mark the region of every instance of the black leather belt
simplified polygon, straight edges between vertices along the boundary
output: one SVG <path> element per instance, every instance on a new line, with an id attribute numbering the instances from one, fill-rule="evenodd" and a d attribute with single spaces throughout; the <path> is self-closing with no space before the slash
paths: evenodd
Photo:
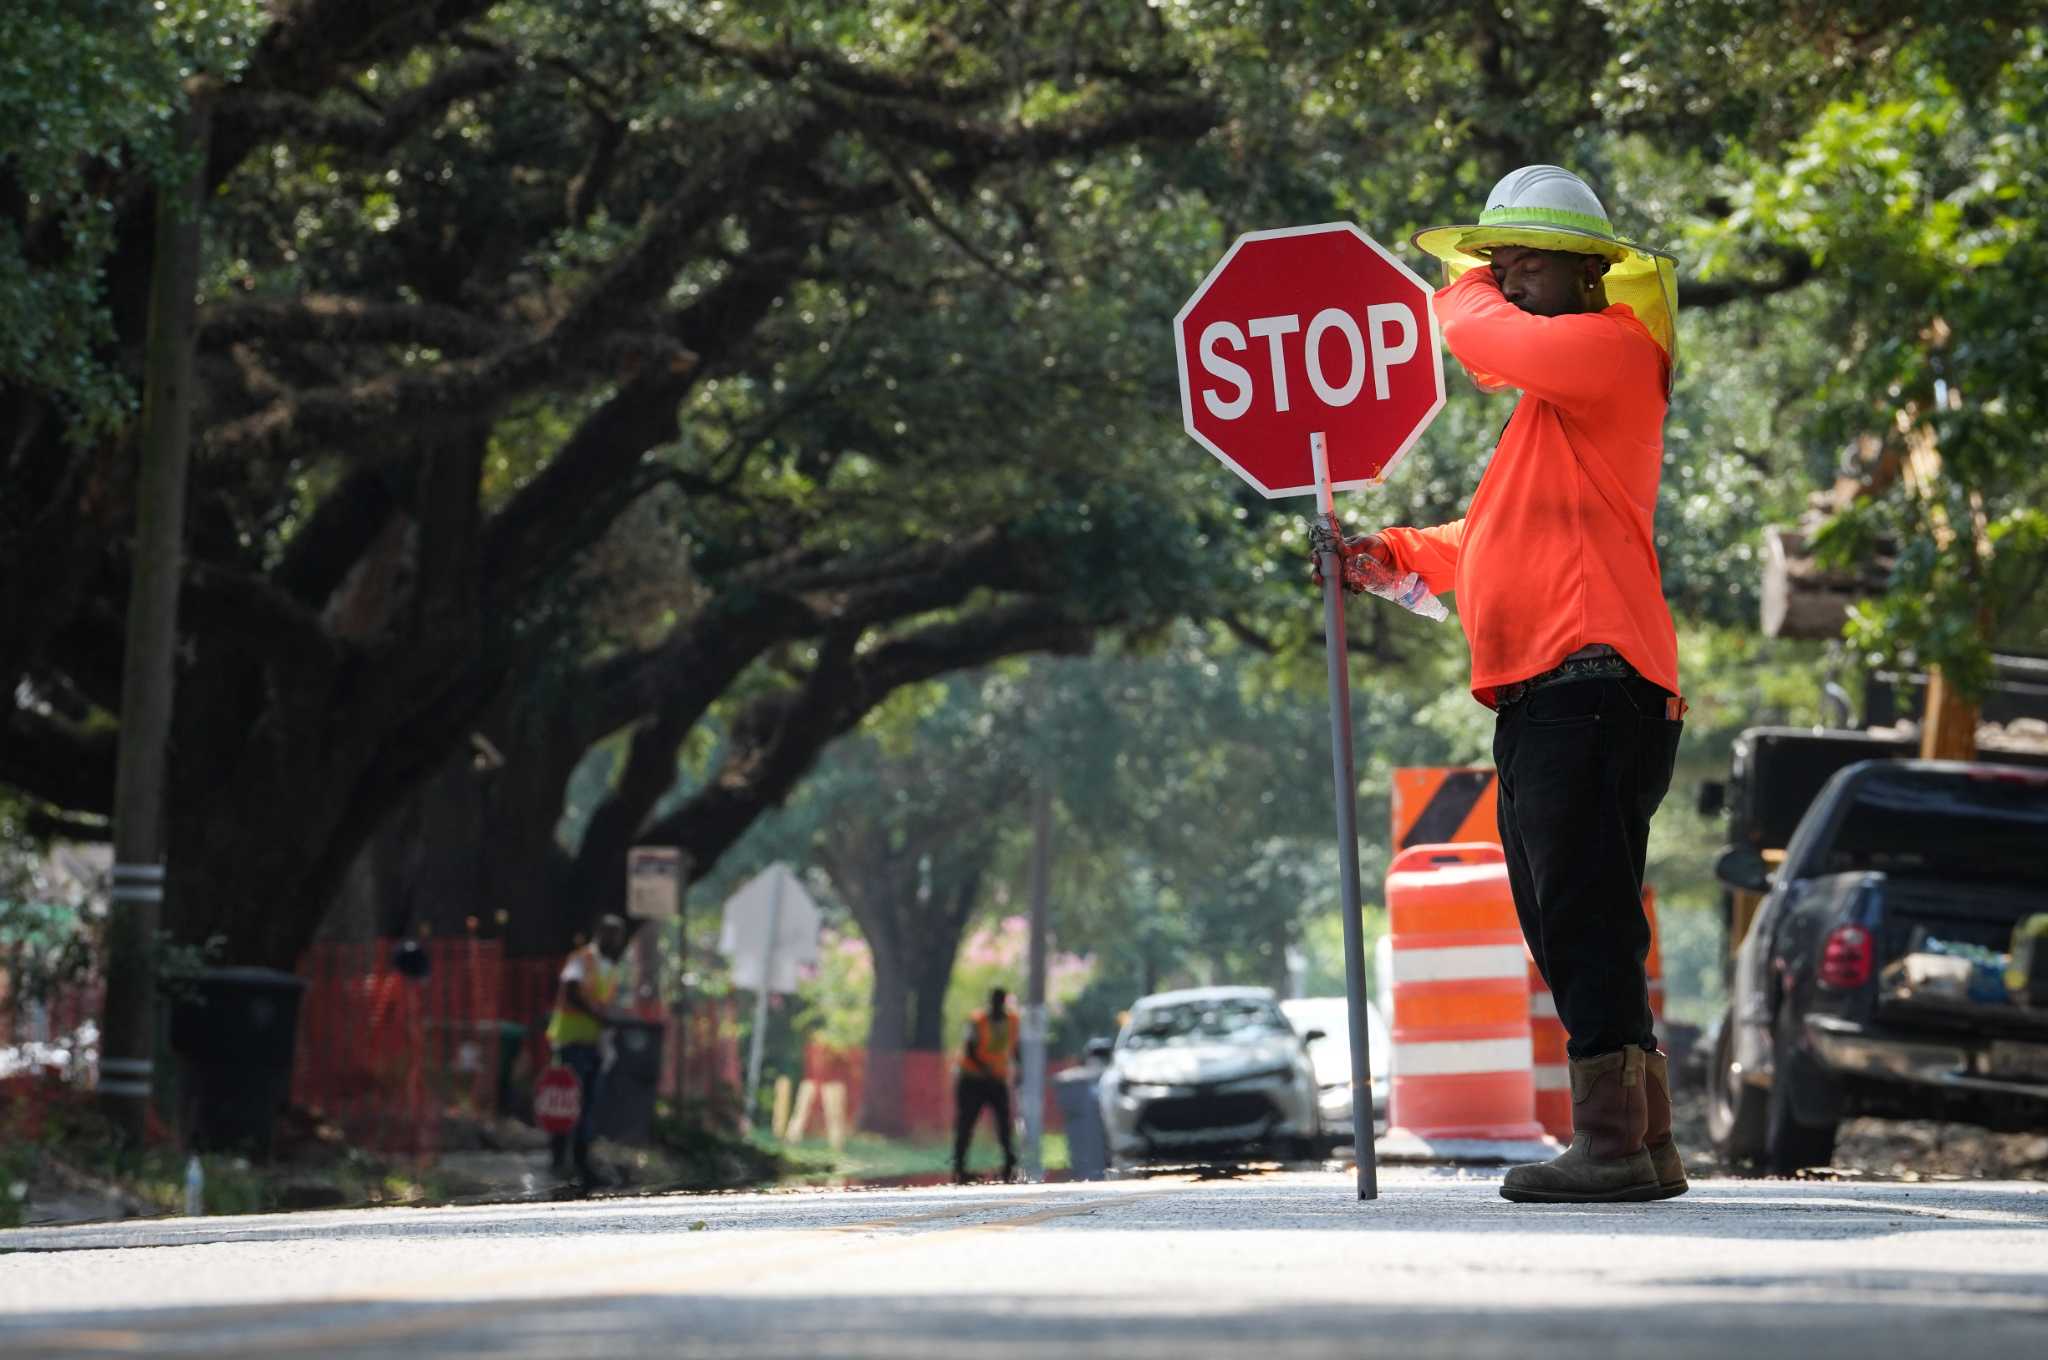
<path id="1" fill-rule="evenodd" d="M 1523 680 L 1498 687 L 1494 692 L 1495 709 L 1503 709 L 1519 701 L 1535 690 L 1556 684 L 1590 679 L 1635 677 L 1639 674 L 1611 645 L 1591 644 L 1572 653 L 1560 665 Z"/>

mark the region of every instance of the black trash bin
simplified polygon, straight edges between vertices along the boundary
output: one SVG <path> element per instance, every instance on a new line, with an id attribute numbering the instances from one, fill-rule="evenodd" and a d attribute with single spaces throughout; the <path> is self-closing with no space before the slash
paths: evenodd
<path id="1" fill-rule="evenodd" d="M 594 1115 L 594 1129 L 597 1136 L 628 1144 L 651 1143 L 657 1091 L 662 1065 L 665 1021 L 634 1019 L 617 1022 L 611 1029 L 616 1058 L 604 1074 Z"/>
<path id="2" fill-rule="evenodd" d="M 178 985 L 170 1016 L 170 1048 L 180 1062 L 180 1123 L 191 1145 L 198 1150 L 239 1153 L 261 1161 L 270 1157 L 277 1115 L 288 1101 L 300 1004 L 307 982 L 296 975 L 263 967 L 211 968 Z"/>
<path id="3" fill-rule="evenodd" d="M 1069 1173 L 1073 1180 L 1104 1180 L 1108 1167 L 1108 1153 L 1097 1095 L 1097 1085 L 1103 1069 L 1091 1064 L 1055 1074 L 1053 1083 L 1057 1104 L 1063 1118 L 1068 1145 Z"/>

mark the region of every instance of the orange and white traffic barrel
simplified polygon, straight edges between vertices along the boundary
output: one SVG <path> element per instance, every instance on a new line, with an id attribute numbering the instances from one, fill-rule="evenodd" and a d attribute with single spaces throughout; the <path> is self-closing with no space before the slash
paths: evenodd
<path id="1" fill-rule="evenodd" d="M 1533 1078 L 1536 1117 L 1547 1134 L 1568 1142 L 1573 1130 L 1572 1102 L 1566 1046 L 1568 1037 L 1557 1010 L 1554 996 L 1531 955 L 1527 960 L 1528 1003 L 1532 1038 Z"/>
<path id="2" fill-rule="evenodd" d="M 1399 853 L 1390 867 L 1386 887 L 1392 958 L 1392 1039 L 1388 1135 L 1379 1144 L 1380 1155 L 1397 1160 L 1515 1160 L 1545 1157 L 1555 1150 L 1536 1117 L 1526 951 L 1515 912 L 1502 849 L 1490 843 L 1416 845 Z"/>

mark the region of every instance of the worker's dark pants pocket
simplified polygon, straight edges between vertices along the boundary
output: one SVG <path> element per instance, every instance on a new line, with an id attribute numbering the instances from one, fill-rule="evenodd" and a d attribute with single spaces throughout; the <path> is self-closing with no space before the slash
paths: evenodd
<path id="1" fill-rule="evenodd" d="M 1553 993 L 1573 1058 L 1590 1058 L 1632 1044 L 1650 1047 L 1655 1043 L 1644 970 L 1651 936 L 1641 899 L 1650 822 L 1670 783 L 1682 723 L 1664 717 L 1665 691 L 1640 678 L 1569 681 L 1536 690 L 1498 714 L 1493 753 L 1499 776 L 1498 820 L 1517 912 L 1530 950 Z"/>
<path id="2" fill-rule="evenodd" d="M 1012 1118 L 1009 1085 L 1004 1081 L 962 1076 L 957 1082 L 955 1090 L 956 1112 L 954 1163 L 956 1169 L 964 1169 L 967 1151 L 982 1110 L 991 1109 L 1007 1171 L 1015 1162 L 1011 1128 Z"/>

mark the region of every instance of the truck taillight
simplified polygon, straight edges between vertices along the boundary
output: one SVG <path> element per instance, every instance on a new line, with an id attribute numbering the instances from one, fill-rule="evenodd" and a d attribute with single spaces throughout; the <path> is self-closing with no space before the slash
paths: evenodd
<path id="1" fill-rule="evenodd" d="M 1818 984 L 1833 989 L 1848 990 L 1863 986 L 1871 977 L 1873 962 L 1873 942 L 1870 932 L 1860 925 L 1844 924 L 1835 927 L 1826 937 L 1817 975 Z"/>

